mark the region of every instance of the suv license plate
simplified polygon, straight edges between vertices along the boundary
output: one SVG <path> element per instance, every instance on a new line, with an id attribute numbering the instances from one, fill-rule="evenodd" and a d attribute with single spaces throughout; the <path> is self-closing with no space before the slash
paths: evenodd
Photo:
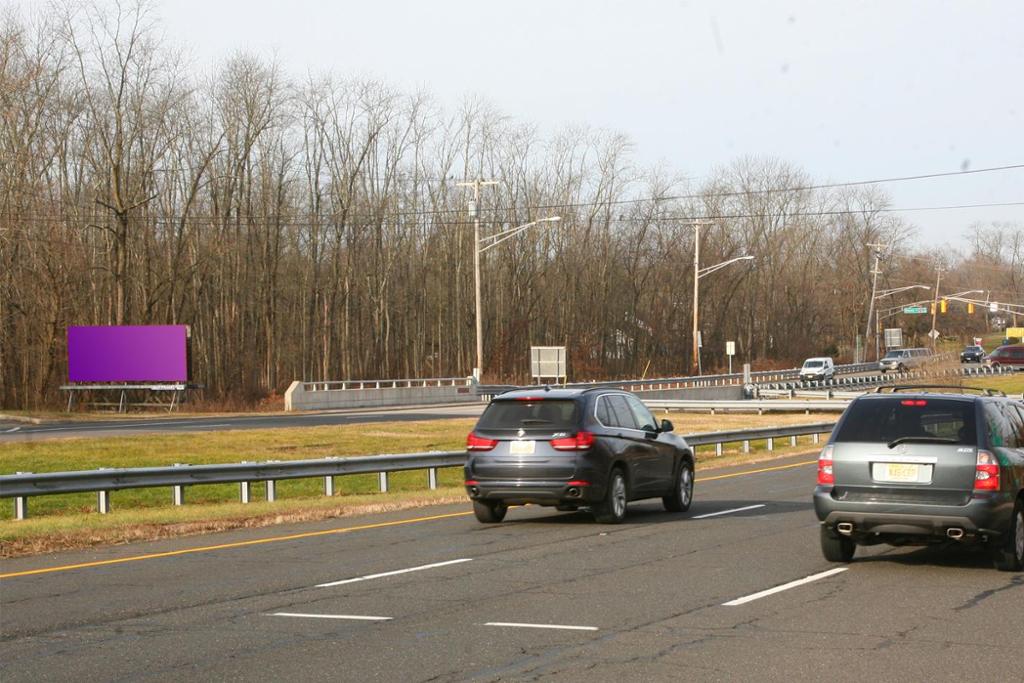
<path id="1" fill-rule="evenodd" d="M 901 482 L 930 483 L 930 471 L 921 472 L 921 465 L 910 463 L 874 463 L 872 475 L 875 480 L 890 482 Z M 921 474 L 925 475 L 923 480 Z"/>
<path id="2" fill-rule="evenodd" d="M 535 440 L 527 440 L 525 441 L 514 441 L 510 442 L 510 453 L 516 455 L 532 455 L 535 451 Z"/>

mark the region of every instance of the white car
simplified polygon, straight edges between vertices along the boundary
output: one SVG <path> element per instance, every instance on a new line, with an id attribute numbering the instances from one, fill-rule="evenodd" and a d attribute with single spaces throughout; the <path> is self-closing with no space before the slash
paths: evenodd
<path id="1" fill-rule="evenodd" d="M 833 379 L 835 375 L 835 367 L 832 357 L 816 357 L 805 360 L 799 374 L 799 379 L 803 381 L 821 381 Z"/>

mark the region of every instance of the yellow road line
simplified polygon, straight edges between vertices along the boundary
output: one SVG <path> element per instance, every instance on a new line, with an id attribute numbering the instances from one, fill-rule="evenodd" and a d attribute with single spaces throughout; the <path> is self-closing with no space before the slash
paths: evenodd
<path id="1" fill-rule="evenodd" d="M 789 469 L 813 464 L 817 464 L 817 460 L 807 461 L 791 464 L 741 472 L 714 476 L 710 477 L 704 477 L 695 479 L 696 482 L 702 482 L 737 477 L 752 474 Z"/>
<path id="2" fill-rule="evenodd" d="M 58 572 L 161 558 L 293 540 L 404 525 L 471 515 L 473 512 L 459 512 L 401 520 L 279 536 L 207 546 L 203 546 L 172 551 L 51 567 L 24 571 L 0 574 L 1 579 Z M 704 482 L 817 464 L 815 460 L 735 473 L 698 478 L 696 482 Z"/>
<path id="3" fill-rule="evenodd" d="M 63 571 L 175 556 L 292 540 L 403 525 L 471 515 L 473 512 L 459 512 L 402 520 L 302 533 L 243 541 L 135 556 L 67 565 L 17 572 L 0 574 L 1 579 Z"/>

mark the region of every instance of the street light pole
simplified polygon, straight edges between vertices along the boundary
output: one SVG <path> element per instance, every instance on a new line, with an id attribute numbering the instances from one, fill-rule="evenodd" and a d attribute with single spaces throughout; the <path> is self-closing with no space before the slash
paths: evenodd
<path id="1" fill-rule="evenodd" d="M 755 257 L 748 255 L 734 258 L 718 264 L 701 269 L 699 264 L 700 234 L 699 230 L 702 225 L 711 225 L 711 221 L 694 221 L 692 224 L 694 228 L 694 269 L 692 346 L 692 368 L 701 375 L 699 343 L 699 279 L 736 262 L 746 260 L 751 260 Z"/>
<path id="2" fill-rule="evenodd" d="M 479 382 L 483 372 L 483 349 L 482 326 L 481 295 L 480 242 L 480 231 L 479 208 L 480 190 L 481 186 L 497 185 L 498 181 L 478 179 L 472 181 L 456 183 L 461 187 L 472 187 L 474 193 L 472 202 L 470 206 L 470 216 L 474 222 L 474 273 L 475 307 L 476 364 L 474 371 L 474 375 Z"/>
<path id="3" fill-rule="evenodd" d="M 699 262 L 700 240 L 700 228 L 703 222 L 697 221 L 693 223 L 694 233 L 694 269 L 693 292 L 692 333 L 692 360 L 691 367 L 700 373 L 698 317 L 699 315 Z"/>
<path id="4" fill-rule="evenodd" d="M 878 308 L 873 306 L 875 300 L 895 294 L 915 289 L 930 289 L 930 287 L 925 285 L 909 285 L 901 287 L 885 290 L 873 296 L 871 304 L 874 309 L 875 323 L 875 338 L 876 360 L 880 359 L 880 343 L 881 327 L 879 319 L 879 312 Z"/>

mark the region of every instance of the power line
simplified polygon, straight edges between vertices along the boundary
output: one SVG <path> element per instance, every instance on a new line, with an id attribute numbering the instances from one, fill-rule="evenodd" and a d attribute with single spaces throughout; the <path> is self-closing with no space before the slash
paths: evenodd
<path id="1" fill-rule="evenodd" d="M 822 183 L 788 187 L 711 192 L 599 201 L 554 203 L 526 206 L 479 208 L 480 212 L 493 214 L 508 211 L 539 211 L 596 207 L 619 206 L 647 203 L 659 204 L 665 202 L 698 199 L 722 198 L 779 193 L 792 193 L 826 189 L 833 189 L 899 182 L 934 179 L 1024 169 L 1024 164 L 1009 165 L 968 170 L 827 183 Z M 368 215 L 373 220 L 414 216 L 441 215 L 462 212 L 465 207 L 392 212 L 385 215 Z M 1007 206 L 1017 206 L 1021 203 L 962 205 L 962 208 L 973 208 Z M 220 219 L 224 217 L 196 215 L 185 217 L 190 220 L 198 220 L 203 218 Z M 182 216 L 171 215 L 163 219 L 169 221 L 181 220 Z M 911 211 L 937 209 L 919 208 L 901 209 Z M 851 210 L 844 213 L 860 213 L 864 212 Z M 348 218 L 356 219 L 361 215 L 352 215 Z M 879 212 L 886 209 L 871 209 Z"/>

